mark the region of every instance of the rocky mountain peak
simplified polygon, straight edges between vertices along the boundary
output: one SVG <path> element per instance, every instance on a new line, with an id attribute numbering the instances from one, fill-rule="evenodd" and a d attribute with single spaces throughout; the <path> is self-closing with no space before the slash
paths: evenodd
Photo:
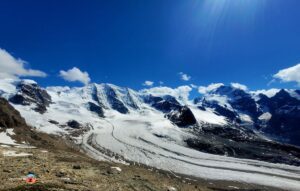
<path id="1" fill-rule="evenodd" d="M 15 104 L 25 105 L 29 105 L 34 104 L 35 106 L 34 110 L 37 112 L 41 113 L 45 113 L 47 109 L 51 102 L 51 97 L 47 92 L 45 89 L 41 88 L 38 84 L 33 81 L 23 80 L 16 86 L 17 92 L 16 94 L 9 99 L 9 101 Z"/>
<path id="2" fill-rule="evenodd" d="M 186 106 L 182 106 L 184 107 L 181 107 L 177 110 L 170 112 L 167 116 L 170 120 L 171 121 L 177 125 L 177 126 L 182 127 L 189 127 L 196 124 L 197 122 L 197 121 L 194 115 L 191 110 Z"/>
<path id="3" fill-rule="evenodd" d="M 125 105 L 120 99 L 117 89 L 113 86 L 109 84 L 105 84 L 104 86 L 106 94 L 106 96 L 107 100 L 111 107 L 113 109 L 123 114 L 125 114 L 129 113 L 129 110 Z"/>
<path id="4" fill-rule="evenodd" d="M 272 97 L 275 99 L 284 99 L 292 97 L 290 95 L 286 90 L 282 89 L 280 91 L 275 94 L 276 95 Z"/>
<path id="5" fill-rule="evenodd" d="M 271 105 L 268 106 L 272 108 L 271 109 L 279 108 L 287 105 L 292 106 L 300 105 L 300 100 L 299 100 L 296 98 L 291 96 L 290 93 L 283 89 L 270 98 L 271 102 Z"/>

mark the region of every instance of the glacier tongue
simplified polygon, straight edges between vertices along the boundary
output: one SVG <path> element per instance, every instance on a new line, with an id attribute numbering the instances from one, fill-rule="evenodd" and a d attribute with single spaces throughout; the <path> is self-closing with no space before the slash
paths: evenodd
<path id="1" fill-rule="evenodd" d="M 116 158 L 125 161 L 130 161 L 147 165 L 172 172 L 201 178 L 223 180 L 240 181 L 250 183 L 283 188 L 296 191 L 300 185 L 300 168 L 286 165 L 274 164 L 259 161 L 234 158 L 214 155 L 198 152 L 192 149 L 187 148 L 183 140 L 187 137 L 194 137 L 188 131 L 175 127 L 159 113 L 152 112 L 145 115 L 137 113 L 130 115 L 121 115 L 117 113 L 113 113 L 109 115 L 107 123 L 103 123 L 95 128 L 89 136 L 90 142 L 83 143 L 94 149 L 110 151 L 109 155 L 115 162 Z"/>

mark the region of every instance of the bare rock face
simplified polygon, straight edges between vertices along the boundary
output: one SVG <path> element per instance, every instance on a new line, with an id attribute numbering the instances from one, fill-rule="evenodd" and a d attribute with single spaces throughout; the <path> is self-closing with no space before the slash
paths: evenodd
<path id="1" fill-rule="evenodd" d="M 182 127 L 188 127 L 192 125 L 195 125 L 197 122 L 191 110 L 186 106 L 183 106 L 179 109 L 169 113 L 167 116 L 169 120 L 176 124 L 177 126 Z"/>
<path id="2" fill-rule="evenodd" d="M 67 122 L 67 125 L 72 128 L 75 129 L 80 129 L 82 126 L 80 123 L 75 120 L 71 120 Z"/>
<path id="3" fill-rule="evenodd" d="M 52 137 L 44 133 L 42 133 L 34 131 L 34 129 L 27 125 L 25 120 L 24 119 L 16 109 L 5 99 L 0 97 L 0 132 L 6 131 L 8 129 L 13 129 L 14 134 L 10 137 L 15 140 L 18 143 L 27 143 L 36 146 L 48 147 L 52 147 L 56 144 L 65 146 L 65 144 L 60 141 L 58 142 L 56 141 L 56 137 Z"/>
<path id="4" fill-rule="evenodd" d="M 270 115 L 271 113 L 271 118 L 268 122 L 266 126 L 261 129 L 265 132 L 272 135 L 284 140 L 284 142 L 300 146 L 300 138 L 299 140 L 300 132 L 299 126 L 300 122 L 300 100 L 293 97 L 285 90 L 281 90 L 273 97 L 269 98 L 265 96 L 261 95 L 261 99 L 259 100 L 259 104 L 263 107 L 268 108 Z"/>
<path id="5" fill-rule="evenodd" d="M 5 131 L 8 129 L 13 129 L 14 135 L 10 137 L 15 140 L 17 142 L 28 142 L 39 138 L 26 123 L 23 117 L 21 117 L 20 113 L 11 105 L 9 103 L 6 99 L 2 98 L 0 98 L 0 133 L 1 131 Z"/>
<path id="6" fill-rule="evenodd" d="M 36 104 L 34 110 L 42 114 L 46 112 L 47 111 L 47 107 L 50 105 L 51 101 L 51 97 L 47 92 L 47 91 L 43 89 L 35 83 L 31 83 L 23 81 L 17 85 L 17 90 L 18 90 L 17 94 L 10 98 L 9 101 L 15 104 L 26 105 Z"/>
<path id="7" fill-rule="evenodd" d="M 23 141 L 27 142 L 36 139 L 38 139 L 38 137 L 26 123 L 24 119 L 25 118 L 22 118 L 19 112 L 11 105 L 9 103 L 6 99 L 2 98 L 0 98 L 0 133 L 1 131 L 5 131 L 8 129 L 13 129 L 14 135 L 10 137 L 15 140 L 17 142 L 23 142 Z"/>
<path id="8" fill-rule="evenodd" d="M 112 108 L 113 109 L 123 114 L 128 114 L 129 112 L 128 108 L 125 105 L 121 100 L 119 100 L 116 92 L 111 86 L 107 85 L 105 87 L 106 94 L 108 101 Z"/>
<path id="9" fill-rule="evenodd" d="M 167 118 L 172 122 L 179 127 L 188 127 L 196 124 L 198 122 L 197 121 L 194 115 L 188 106 L 184 106 L 179 103 L 174 96 L 168 96 L 170 95 L 160 97 L 156 96 L 149 95 L 144 98 L 145 103 L 147 103 L 154 108 L 164 113 Z"/>
<path id="10" fill-rule="evenodd" d="M 154 108 L 165 113 L 171 112 L 173 110 L 177 110 L 181 108 L 182 106 L 180 104 L 174 97 L 170 96 L 165 96 L 161 97 L 150 95 L 144 98 L 145 103 L 147 103 Z"/>
<path id="11" fill-rule="evenodd" d="M 102 108 L 102 107 L 99 106 L 94 103 L 90 102 L 88 102 L 87 105 L 89 110 L 94 113 L 98 115 L 98 116 L 103 118 L 104 116 L 104 112 Z"/>
<path id="12" fill-rule="evenodd" d="M 1 130 L 2 129 L 13 128 L 15 127 L 26 126 L 26 124 L 25 120 L 21 117 L 19 112 L 12 107 L 8 102 L 8 101 L 3 98 L 0 98 L 0 132 Z"/>

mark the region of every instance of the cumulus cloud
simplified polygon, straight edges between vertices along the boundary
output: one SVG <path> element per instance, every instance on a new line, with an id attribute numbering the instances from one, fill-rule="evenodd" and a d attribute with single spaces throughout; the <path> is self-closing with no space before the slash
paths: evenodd
<path id="1" fill-rule="evenodd" d="M 28 76 L 37 77 L 44 77 L 48 76 L 43 72 L 39 70 L 36 70 L 25 68 L 25 66 L 27 63 L 27 62 L 18 58 L 15 58 L 9 53 L 5 50 L 0 48 L 0 69 L 1 67 L 0 74 L 0 78 L 4 79 L 5 78 L 18 79 L 16 78 L 22 77 L 26 77 L 24 76 L 30 77 Z"/>
<path id="2" fill-rule="evenodd" d="M 179 74 L 181 78 L 181 80 L 185 81 L 189 81 L 191 78 L 192 77 L 182 72 L 179 73 Z"/>
<path id="3" fill-rule="evenodd" d="M 296 82 L 300 87 L 300 64 L 297 64 L 297 65 L 284 69 L 280 70 L 279 72 L 274 75 L 273 76 L 273 77 L 282 81 L 283 82 Z"/>
<path id="4" fill-rule="evenodd" d="M 64 80 L 68 81 L 73 82 L 77 81 L 82 83 L 86 85 L 90 82 L 90 78 L 88 73 L 87 72 L 83 72 L 79 69 L 77 67 L 73 67 L 73 68 L 66 71 L 62 70 L 60 72 L 59 76 L 63 78 Z"/>
<path id="5" fill-rule="evenodd" d="M 154 96 L 159 96 L 170 95 L 184 102 L 187 102 L 190 94 L 190 91 L 192 91 L 192 88 L 189 86 L 180 86 L 176 88 L 165 87 L 159 86 L 161 87 L 155 87 L 148 89 L 141 90 L 142 93 L 151 94 Z"/>
<path id="6" fill-rule="evenodd" d="M 240 89 L 246 91 L 248 90 L 248 87 L 245 85 L 238 83 L 231 83 L 231 85 L 233 88 Z"/>
<path id="7" fill-rule="evenodd" d="M 255 95 L 263 94 L 270 98 L 274 96 L 274 95 L 280 91 L 280 89 L 277 89 L 274 88 L 266 90 L 265 89 L 253 91 L 250 92 Z"/>
<path id="8" fill-rule="evenodd" d="M 201 94 L 205 94 L 210 92 L 222 86 L 224 86 L 224 84 L 222 83 L 213 83 L 207 86 L 201 86 L 198 88 L 198 92 Z"/>
<path id="9" fill-rule="evenodd" d="M 153 86 L 154 82 L 146 80 L 142 85 L 145 86 L 150 86 L 148 87 Z"/>

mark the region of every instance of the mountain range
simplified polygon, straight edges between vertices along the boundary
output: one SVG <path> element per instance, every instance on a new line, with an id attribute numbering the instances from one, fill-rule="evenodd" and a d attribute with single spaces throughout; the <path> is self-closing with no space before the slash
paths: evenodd
<path id="1" fill-rule="evenodd" d="M 110 84 L 92 84 L 82 87 L 40 87 L 34 80 L 7 80 L 0 81 L 0 96 L 9 102 L 25 119 L 27 124 L 38 131 L 62 136 L 80 146 L 83 152 L 96 159 L 125 163 L 139 163 L 193 176 L 201 176 L 193 168 L 193 164 L 204 169 L 203 164 L 199 162 L 204 160 L 206 165 L 219 163 L 219 170 L 225 167 L 237 170 L 241 168 L 246 160 L 251 160 L 252 169 L 261 164 L 252 161 L 263 161 L 268 162 L 267 168 L 282 164 L 300 166 L 300 128 L 300 90 L 287 90 L 287 89 L 263 91 L 250 91 L 230 85 L 218 84 L 208 90 L 191 101 L 185 94 L 170 88 L 165 91 L 166 87 L 149 88 L 139 91 Z M 11 127 L 6 123 L 0 121 L 0 126 L 6 129 Z M 208 173 L 204 177 L 216 178 L 216 173 Z M 240 178 L 238 173 L 232 176 Z M 258 177 L 252 177 L 256 182 Z M 179 168 L 182 164 L 186 168 Z M 7 103 L 2 102 L 1 107 Z"/>

